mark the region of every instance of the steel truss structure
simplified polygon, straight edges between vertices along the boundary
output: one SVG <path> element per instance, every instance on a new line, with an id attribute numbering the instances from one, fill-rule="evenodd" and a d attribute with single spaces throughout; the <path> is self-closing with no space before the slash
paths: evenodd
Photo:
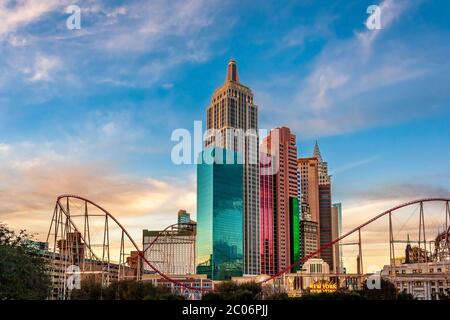
<path id="1" fill-rule="evenodd" d="M 151 241 L 147 244 L 144 238 L 144 241 L 143 255 L 164 273 L 166 274 L 179 275 L 195 274 L 195 245 L 196 223 L 177 223 L 169 226 L 163 230 L 158 232 L 153 232 L 153 236 L 149 235 L 143 237 L 151 237 Z M 149 269 L 144 266 L 144 269 Z"/>
<path id="2" fill-rule="evenodd" d="M 78 279 L 94 278 L 101 282 L 102 286 L 107 286 L 113 281 L 128 279 L 141 280 L 141 264 L 145 263 L 153 272 L 165 279 L 181 287 L 187 287 L 187 289 L 198 290 L 171 278 L 159 270 L 150 262 L 124 227 L 114 216 L 101 206 L 85 198 L 75 195 L 62 195 L 57 198 L 47 237 L 50 252 L 47 256 L 51 260 L 50 269 L 53 286 L 53 292 L 51 298 L 58 299 L 65 299 L 70 298 L 70 291 L 67 286 L 68 282 Z M 137 252 L 137 272 L 133 273 L 128 261 L 129 255 L 126 247 Z M 114 227 L 116 231 L 116 236 L 112 242 L 111 231 Z M 95 220 L 96 229 L 94 233 L 93 220 Z M 92 241 L 94 238 L 101 241 L 99 242 Z M 101 232 L 101 238 L 97 233 Z"/>
<path id="3" fill-rule="evenodd" d="M 162 239 L 176 244 L 175 238 L 180 230 L 184 228 L 191 228 L 192 224 L 178 224 L 170 225 L 158 234 L 146 248 L 140 249 L 136 243 L 124 227 L 114 216 L 101 206 L 85 198 L 75 195 L 62 195 L 57 198 L 47 237 L 50 251 L 49 255 L 53 285 L 53 298 L 60 299 L 70 298 L 70 292 L 67 288 L 67 282 L 71 280 L 74 274 L 78 274 L 85 278 L 94 277 L 105 287 L 114 281 L 126 279 L 142 280 L 141 266 L 145 264 L 150 270 L 178 287 L 182 287 L 188 290 L 202 291 L 204 288 L 198 288 L 174 278 L 158 269 L 148 258 L 148 251 L 153 250 Z M 450 198 L 426 198 L 405 203 L 392 208 L 381 213 L 332 241 L 322 245 L 319 249 L 304 257 L 278 273 L 260 280 L 259 283 L 263 284 L 268 282 L 279 283 L 283 282 L 283 277 L 295 267 L 314 257 L 318 257 L 322 250 L 335 246 L 354 245 L 358 246 L 358 270 L 356 277 L 364 277 L 363 259 L 362 230 L 369 225 L 383 217 L 388 216 L 390 264 L 394 269 L 396 264 L 395 243 L 405 242 L 394 238 L 392 219 L 396 212 L 405 207 L 419 206 L 419 238 L 417 242 L 419 249 L 427 250 L 426 246 L 431 242 L 426 239 L 424 203 L 431 202 L 445 203 L 445 232 L 441 234 L 439 250 L 449 252 Z M 133 273 L 130 267 L 130 258 L 127 249 L 135 250 L 137 260 L 137 271 Z M 357 235 L 358 241 L 344 244 L 343 240 L 353 235 Z M 111 229 L 116 229 L 116 237 L 111 236 Z M 162 259 L 168 259 L 169 255 L 161 254 Z M 96 220 L 94 229 L 93 222 L 94 218 Z M 350 276 L 355 277 L 355 273 Z"/>
<path id="4" fill-rule="evenodd" d="M 363 261 L 362 230 L 366 227 L 383 217 L 388 216 L 389 226 L 388 225 L 389 235 L 390 266 L 394 269 L 395 276 L 396 258 L 394 247 L 396 243 L 405 243 L 405 241 L 394 239 L 394 230 L 392 222 L 392 218 L 396 212 L 403 208 L 410 207 L 418 205 L 420 210 L 418 227 L 419 233 L 418 248 L 426 251 L 427 243 L 430 244 L 436 240 L 430 241 L 427 240 L 425 234 L 425 222 L 424 203 L 431 202 L 437 202 L 444 203 L 445 207 L 445 223 L 444 227 L 447 232 L 443 233 L 445 240 L 445 249 L 440 249 L 446 251 L 448 256 L 450 252 L 450 229 L 449 225 L 450 221 L 450 198 L 425 198 L 404 203 L 394 207 L 379 214 L 353 229 L 334 240 L 321 246 L 319 249 L 304 257 L 278 273 L 261 281 L 261 283 L 266 283 L 270 281 L 274 281 L 274 283 L 284 283 L 283 277 L 291 271 L 295 267 L 302 264 L 312 258 L 318 257 L 323 250 L 334 246 L 353 245 L 358 245 L 358 253 L 357 278 L 360 285 L 366 276 L 364 273 Z M 356 234 L 358 238 L 357 242 L 347 243 L 341 241 Z M 348 278 L 348 275 L 342 274 L 336 276 L 340 282 L 340 277 Z"/>

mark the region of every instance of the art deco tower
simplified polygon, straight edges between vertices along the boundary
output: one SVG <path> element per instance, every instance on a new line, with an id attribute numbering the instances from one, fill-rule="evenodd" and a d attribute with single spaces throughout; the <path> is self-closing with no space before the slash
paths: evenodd
<path id="1" fill-rule="evenodd" d="M 333 240 L 333 230 L 332 207 L 331 182 L 331 177 L 328 173 L 328 166 L 327 162 L 323 161 L 317 141 L 314 148 L 313 157 L 318 160 L 318 171 L 319 183 L 318 187 L 319 193 L 319 231 L 320 237 L 319 241 L 321 246 L 325 245 Z M 333 249 L 331 246 L 322 250 L 321 254 L 321 258 L 329 264 L 330 270 L 335 270 L 335 261 Z"/>
<path id="2" fill-rule="evenodd" d="M 215 133 L 206 137 L 205 147 L 213 146 L 235 151 L 242 154 L 243 162 L 243 230 L 244 274 L 260 274 L 259 233 L 259 142 L 257 134 L 258 126 L 258 108 L 253 102 L 253 94 L 250 88 L 240 83 L 235 60 L 229 60 L 225 83 L 215 91 L 211 98 L 210 104 L 207 109 L 207 130 L 215 129 Z"/>

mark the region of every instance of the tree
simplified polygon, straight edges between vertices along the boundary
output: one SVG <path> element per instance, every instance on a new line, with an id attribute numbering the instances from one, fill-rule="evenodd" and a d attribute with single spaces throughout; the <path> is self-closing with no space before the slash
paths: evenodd
<path id="1" fill-rule="evenodd" d="M 387 280 L 381 279 L 381 289 L 369 289 L 364 282 L 363 289 L 358 293 L 363 296 L 369 300 L 409 300 L 414 299 L 411 295 L 404 293 L 398 293 L 396 288 L 394 284 Z"/>
<path id="2" fill-rule="evenodd" d="M 232 281 L 225 281 L 216 286 L 214 292 L 207 293 L 203 296 L 203 300 L 246 300 L 244 301 L 252 300 L 256 300 L 261 299 L 262 294 L 262 289 L 261 285 L 254 282 L 248 282 L 240 284 L 236 282 Z"/>
<path id="3" fill-rule="evenodd" d="M 116 282 L 112 282 L 108 287 L 103 287 L 99 282 L 95 282 L 91 280 L 81 282 L 81 288 L 72 290 L 70 299 L 75 300 L 183 300 L 185 297 L 171 293 L 170 289 L 163 287 L 158 287 L 154 286 L 150 283 L 139 281 L 127 280 Z"/>
<path id="4" fill-rule="evenodd" d="M 38 251 L 31 246 L 30 242 L 32 238 L 25 230 L 21 230 L 18 234 L 11 230 L 4 224 L 0 224 L 0 300 L 8 299 L 19 300 L 33 300 L 44 299 L 48 296 L 51 286 L 51 281 L 47 271 L 47 264 L 43 257 L 40 256 Z"/>
<path id="5" fill-rule="evenodd" d="M 437 298 L 440 300 L 450 301 L 450 289 L 446 288 L 448 289 L 445 289 L 445 291 L 441 293 L 441 292 L 437 294 Z"/>
<path id="6" fill-rule="evenodd" d="M 270 294 L 264 297 L 264 300 L 291 300 L 291 299 L 286 292 L 276 292 L 271 294 Z"/>
<path id="7" fill-rule="evenodd" d="M 415 300 L 414 296 L 411 294 L 404 292 L 400 292 L 397 296 L 397 300 Z"/>

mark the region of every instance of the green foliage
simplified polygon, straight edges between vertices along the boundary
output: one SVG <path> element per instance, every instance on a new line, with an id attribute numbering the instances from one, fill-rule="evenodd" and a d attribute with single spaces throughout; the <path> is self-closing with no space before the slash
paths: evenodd
<path id="1" fill-rule="evenodd" d="M 115 298 L 116 292 L 108 287 L 106 288 L 102 288 L 101 284 L 93 281 L 82 281 L 81 284 L 80 289 L 73 289 L 70 296 L 70 299 L 75 300 L 102 300 L 100 299 L 109 300 L 114 300 Z"/>
<path id="2" fill-rule="evenodd" d="M 102 287 L 100 283 L 91 281 L 83 281 L 81 284 L 81 288 L 72 290 L 71 297 L 72 300 L 182 300 L 185 298 L 178 295 L 172 294 L 168 288 L 154 286 L 150 283 L 138 281 L 126 280 L 127 281 L 113 282 L 107 287 Z"/>
<path id="3" fill-rule="evenodd" d="M 287 293 L 283 292 L 279 292 L 268 295 L 263 299 L 265 300 L 291 300 L 293 299 L 289 297 Z"/>
<path id="4" fill-rule="evenodd" d="M 446 289 L 442 292 L 440 292 L 436 293 L 436 298 L 439 300 L 450 301 L 450 289 L 446 288 L 448 289 Z"/>
<path id="5" fill-rule="evenodd" d="M 364 297 L 369 300 L 397 300 L 397 290 L 394 284 L 384 279 L 381 279 L 381 289 L 368 289 L 365 283 L 363 285 L 363 289 L 358 293 Z"/>
<path id="6" fill-rule="evenodd" d="M 0 224 L 0 245 L 4 245 L 17 248 L 18 247 L 26 248 L 28 243 L 32 238 L 32 236 L 27 233 L 26 230 L 20 230 L 18 234 L 14 231 L 9 229 L 5 224 Z"/>
<path id="7" fill-rule="evenodd" d="M 397 300 L 415 300 L 414 296 L 408 293 L 407 293 L 402 292 L 397 295 Z"/>
<path id="8" fill-rule="evenodd" d="M 0 300 L 10 299 L 13 300 L 32 300 L 45 299 L 50 291 L 51 285 L 51 281 L 46 271 L 47 266 L 45 261 L 29 244 L 32 237 L 22 230 L 17 234 L 13 231 L 9 230 L 6 225 L 0 223 Z"/>
<path id="9" fill-rule="evenodd" d="M 262 294 L 262 289 L 261 285 L 254 282 L 250 282 L 239 284 L 233 281 L 226 281 L 221 283 L 215 287 L 215 291 L 207 294 L 203 295 L 203 300 L 242 300 L 246 301 L 253 300 L 257 300 L 261 298 Z"/>

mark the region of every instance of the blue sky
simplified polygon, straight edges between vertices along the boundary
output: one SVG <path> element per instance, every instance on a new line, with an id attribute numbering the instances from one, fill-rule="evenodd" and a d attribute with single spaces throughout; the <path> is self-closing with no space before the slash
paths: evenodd
<path id="1" fill-rule="evenodd" d="M 77 193 L 100 203 L 121 218 L 138 237 L 142 228 L 158 228 L 173 222 L 179 207 L 195 212 L 195 166 L 174 166 L 170 159 L 172 131 L 178 128 L 192 129 L 194 120 L 203 120 L 211 93 L 224 81 L 227 60 L 232 57 L 237 60 L 241 82 L 252 88 L 259 111 L 260 127 L 269 129 L 281 125 L 289 126 L 296 133 L 300 156 L 310 156 L 316 138 L 333 174 L 334 200 L 343 202 L 345 222 L 350 226 L 395 204 L 424 196 L 449 195 L 450 185 L 450 40 L 449 1 L 390 1 L 188 1 L 123 1 L 89 0 L 74 2 L 81 7 L 82 30 L 67 30 L 65 7 L 75 1 L 55 0 L 7 0 L 0 3 L 0 220 L 19 228 L 27 218 L 29 231 L 45 233 L 56 196 L 63 193 Z M 370 4 L 380 4 L 382 29 L 370 31 L 364 26 Z"/>

